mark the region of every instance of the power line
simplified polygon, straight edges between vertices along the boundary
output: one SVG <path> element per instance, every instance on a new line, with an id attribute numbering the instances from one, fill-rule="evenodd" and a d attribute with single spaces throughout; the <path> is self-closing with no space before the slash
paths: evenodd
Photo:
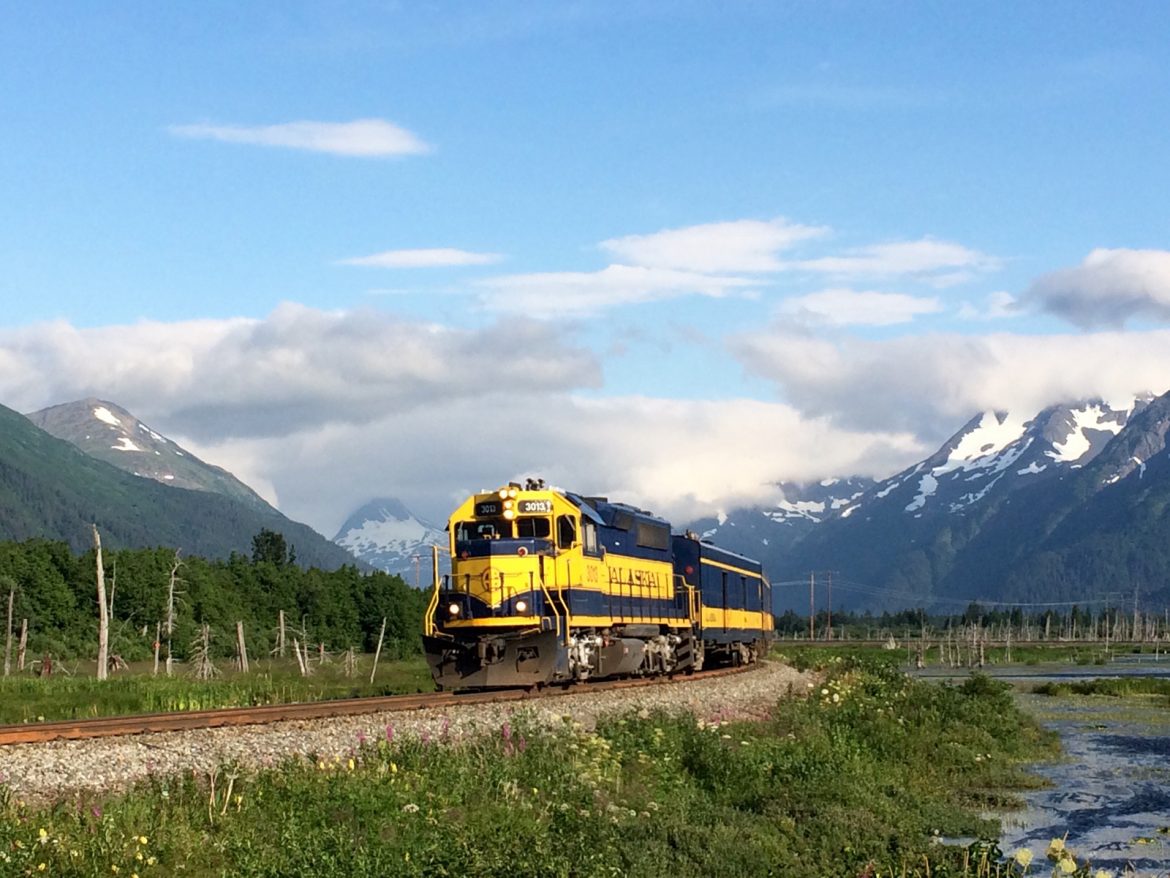
<path id="1" fill-rule="evenodd" d="M 984 598 L 967 598 L 936 596 L 884 588 L 846 580 L 836 579 L 833 583 L 837 588 L 871 596 L 896 598 L 930 604 L 951 604 L 965 606 L 972 604 L 988 607 L 1030 608 L 1065 607 L 1117 603 L 1116 594 L 1104 597 L 1064 601 L 1042 602 L 1032 602 L 997 600 Z M 807 585 L 809 581 L 805 579 L 771 582 L 773 587 L 793 587 Z"/>

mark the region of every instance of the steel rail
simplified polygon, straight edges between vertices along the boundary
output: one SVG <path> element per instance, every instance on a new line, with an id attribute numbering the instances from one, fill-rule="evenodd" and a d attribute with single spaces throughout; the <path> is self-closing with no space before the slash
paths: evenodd
<path id="1" fill-rule="evenodd" d="M 302 721 L 387 712 L 408 711 L 456 706 L 526 700 L 544 697 L 568 696 L 593 692 L 700 680 L 751 670 L 755 665 L 702 671 L 687 675 L 653 677 L 593 682 L 565 687 L 551 686 L 536 690 L 514 689 L 460 693 L 440 692 L 332 700 L 180 712 L 77 719 L 61 721 L 0 725 L 0 746 L 130 735 L 266 724 L 287 721 Z"/>

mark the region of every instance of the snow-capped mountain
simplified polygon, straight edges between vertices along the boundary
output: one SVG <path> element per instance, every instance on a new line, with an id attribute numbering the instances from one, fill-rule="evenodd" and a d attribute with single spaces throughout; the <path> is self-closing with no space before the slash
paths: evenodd
<path id="1" fill-rule="evenodd" d="M 704 539 L 751 557 L 758 557 L 788 548 L 810 531 L 814 526 L 848 507 L 875 484 L 871 478 L 853 476 L 844 478 L 831 478 L 811 483 L 780 482 L 781 499 L 774 505 L 733 510 L 729 513 L 694 521 L 689 527 Z"/>
<path id="2" fill-rule="evenodd" d="M 380 498 L 371 501 L 351 514 L 334 538 L 334 542 L 347 549 L 356 557 L 376 568 L 401 575 L 408 583 L 415 584 L 418 571 L 418 585 L 425 586 L 431 582 L 432 545 L 447 546 L 446 532 L 428 522 L 416 517 L 399 501 L 393 498 Z"/>
<path id="3" fill-rule="evenodd" d="M 867 513 L 877 506 L 896 507 L 917 518 L 936 512 L 962 514 L 992 494 L 1009 492 L 1026 484 L 1086 465 L 1124 428 L 1133 414 L 1150 402 L 1148 395 L 1114 408 L 1099 399 L 1050 407 L 1031 417 L 1005 412 L 986 412 L 975 416 L 936 453 L 922 462 L 879 483 L 839 511 L 842 518 Z"/>
<path id="4" fill-rule="evenodd" d="M 223 494 L 264 512 L 275 512 L 273 508 L 250 488 L 226 470 L 204 462 L 167 437 L 152 429 L 125 409 L 109 401 L 90 398 L 54 406 L 26 415 L 34 424 L 52 435 L 70 442 L 84 452 L 130 473 L 175 487 Z"/>
<path id="5" fill-rule="evenodd" d="M 1028 419 L 1008 413 L 984 413 L 974 418 L 928 459 L 878 484 L 812 530 L 787 553 L 764 556 L 774 580 L 793 579 L 812 570 L 834 570 L 841 602 L 854 606 L 958 606 L 972 600 L 1065 601 L 1100 599 L 1102 591 L 1138 592 L 1164 602 L 1170 594 L 1170 519 L 1161 512 L 1170 497 L 1170 454 L 1166 445 L 1170 422 L 1170 394 L 1110 406 L 1099 400 L 1051 407 Z"/>

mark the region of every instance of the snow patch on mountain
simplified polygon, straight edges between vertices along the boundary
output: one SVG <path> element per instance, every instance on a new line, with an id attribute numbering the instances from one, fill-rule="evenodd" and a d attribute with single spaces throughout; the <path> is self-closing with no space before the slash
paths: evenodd
<path id="1" fill-rule="evenodd" d="M 1091 404 L 1084 408 L 1072 410 L 1073 428 L 1063 442 L 1054 442 L 1052 450 L 1045 453 L 1048 457 L 1061 462 L 1072 463 L 1079 462 L 1094 446 L 1087 431 L 1093 430 L 1106 432 L 1116 435 L 1124 425 L 1124 421 L 1118 419 L 1118 412 L 1104 407 L 1099 404 Z"/>
<path id="2" fill-rule="evenodd" d="M 109 409 L 104 406 L 98 406 L 93 409 L 93 413 L 96 418 L 101 421 L 115 427 L 121 427 L 121 422 Z"/>

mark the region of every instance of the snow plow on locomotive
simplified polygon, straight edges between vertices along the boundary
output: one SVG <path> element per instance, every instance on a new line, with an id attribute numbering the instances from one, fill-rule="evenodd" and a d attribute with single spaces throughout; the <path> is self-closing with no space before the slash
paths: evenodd
<path id="1" fill-rule="evenodd" d="M 673 534 L 666 520 L 626 504 L 546 488 L 542 482 L 531 481 L 468 497 L 448 519 L 451 574 L 437 577 L 424 622 L 424 649 L 437 686 L 444 689 L 536 686 L 597 678 L 682 673 L 714 664 L 747 664 L 762 657 L 773 635 L 770 587 L 759 563 L 704 542 L 693 534 Z"/>

